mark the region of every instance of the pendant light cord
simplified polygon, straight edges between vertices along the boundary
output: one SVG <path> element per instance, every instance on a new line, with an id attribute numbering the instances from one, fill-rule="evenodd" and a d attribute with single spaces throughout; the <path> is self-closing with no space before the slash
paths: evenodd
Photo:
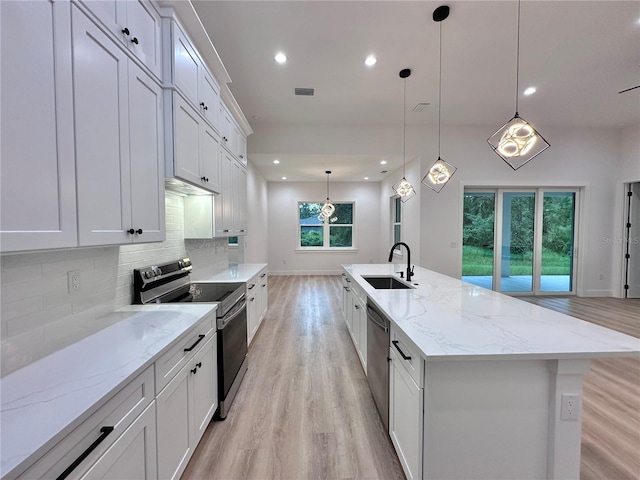
<path id="1" fill-rule="evenodd" d="M 406 178 L 406 78 L 404 78 L 403 89 L 403 178 Z"/>
<path id="2" fill-rule="evenodd" d="M 518 93 L 519 89 L 519 64 L 520 42 L 520 14 L 521 2 L 522 1 L 518 0 L 517 19 L 517 43 L 516 48 L 517 52 L 516 69 L 516 103 L 515 101 L 516 107 L 516 117 L 518 113 L 518 103 L 519 97 Z"/>
<path id="3" fill-rule="evenodd" d="M 441 89 L 442 67 L 442 22 L 439 22 L 440 29 L 439 34 L 439 85 L 438 115 L 438 159 L 440 159 L 440 154 L 441 132 Z"/>

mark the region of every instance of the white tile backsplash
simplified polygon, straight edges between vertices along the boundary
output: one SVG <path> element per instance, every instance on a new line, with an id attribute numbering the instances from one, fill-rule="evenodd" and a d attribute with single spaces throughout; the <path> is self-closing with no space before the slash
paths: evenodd
<path id="1" fill-rule="evenodd" d="M 168 191 L 165 196 L 166 222 L 166 241 L 158 243 L 33 252 L 1 255 L 0 260 L 0 280 L 1 286 L 0 309 L 1 342 L 0 351 L 0 375 L 5 375 L 108 326 L 102 318 L 107 314 L 132 302 L 132 269 L 187 256 L 191 258 L 195 268 L 212 268 L 217 271 L 225 270 L 229 264 L 227 239 L 184 240 L 184 197 Z M 80 271 L 81 292 L 68 294 L 67 271 Z"/>

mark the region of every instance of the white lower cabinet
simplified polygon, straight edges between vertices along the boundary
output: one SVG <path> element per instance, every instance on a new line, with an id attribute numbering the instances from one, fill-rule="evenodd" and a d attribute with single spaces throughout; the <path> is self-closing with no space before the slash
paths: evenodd
<path id="1" fill-rule="evenodd" d="M 158 479 L 179 479 L 196 447 L 217 406 L 217 338 L 215 334 L 193 356 L 191 360 L 178 372 L 157 397 L 157 433 Z"/>
<path id="2" fill-rule="evenodd" d="M 157 478 L 156 442 L 156 418 L 155 401 L 147 408 L 93 465 L 81 479 L 122 479 L 153 480 Z"/>
<path id="3" fill-rule="evenodd" d="M 251 343 L 266 314 L 268 306 L 268 273 L 266 267 L 247 282 L 246 298 L 247 300 L 247 339 L 249 345 Z"/>
<path id="4" fill-rule="evenodd" d="M 367 328 L 366 295 L 347 273 L 343 273 L 343 287 L 342 308 L 347 326 L 349 332 L 365 374 L 367 373 Z"/>
<path id="5" fill-rule="evenodd" d="M 410 360 L 402 357 L 411 356 L 401 348 L 405 345 L 397 344 L 392 344 L 390 350 L 389 403 L 389 433 L 407 479 L 417 479 L 422 478 L 423 457 L 423 413 L 424 389 L 415 382 L 405 363 Z"/>

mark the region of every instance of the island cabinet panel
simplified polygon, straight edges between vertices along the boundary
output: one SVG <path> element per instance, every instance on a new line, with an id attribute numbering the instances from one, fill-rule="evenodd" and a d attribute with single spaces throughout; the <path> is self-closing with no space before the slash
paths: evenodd
<path id="1" fill-rule="evenodd" d="M 1 84 L 0 105 L 1 118 L 0 167 L 0 245 L 3 252 L 70 247 L 77 246 L 76 198 L 73 122 L 73 102 L 69 2 L 40 0 L 36 1 L 0 1 L 0 34 L 3 47 L 0 59 Z"/>
<path id="2" fill-rule="evenodd" d="M 390 350 L 389 401 L 389 433 L 407 479 L 422 479 L 423 457 L 423 412 L 424 390 L 416 384 L 406 366 L 407 361 L 397 349 L 392 346 Z"/>

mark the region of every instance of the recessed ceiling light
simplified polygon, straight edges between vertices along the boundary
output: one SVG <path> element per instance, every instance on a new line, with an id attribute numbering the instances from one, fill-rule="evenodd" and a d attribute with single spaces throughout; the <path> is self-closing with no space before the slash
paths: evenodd
<path id="1" fill-rule="evenodd" d="M 524 95 L 529 96 L 527 95 L 531 95 L 536 92 L 536 88 L 534 87 L 529 87 L 524 91 Z"/>
<path id="2" fill-rule="evenodd" d="M 287 58 L 285 54 L 281 52 L 279 52 L 274 56 L 275 61 L 281 64 L 285 63 L 287 60 Z"/>
<path id="3" fill-rule="evenodd" d="M 374 56 L 373 55 L 369 55 L 365 60 L 364 62 L 366 66 L 370 67 L 376 64 L 377 62 L 377 58 Z"/>
<path id="4" fill-rule="evenodd" d="M 253 119 L 257 120 L 258 119 L 261 117 L 258 115 L 253 115 L 252 118 Z"/>
<path id="5" fill-rule="evenodd" d="M 287 178 L 288 177 L 284 176 L 283 175 L 282 180 L 287 180 Z"/>
<path id="6" fill-rule="evenodd" d="M 386 165 L 387 163 L 387 161 L 385 160 L 383 160 L 381 161 L 380 162 L 381 165 Z"/>
<path id="7" fill-rule="evenodd" d="M 276 159 L 274 160 L 273 161 L 274 164 L 278 164 L 281 162 L 277 159 Z"/>
<path id="8" fill-rule="evenodd" d="M 369 180 L 369 177 L 364 177 L 364 180 Z"/>

